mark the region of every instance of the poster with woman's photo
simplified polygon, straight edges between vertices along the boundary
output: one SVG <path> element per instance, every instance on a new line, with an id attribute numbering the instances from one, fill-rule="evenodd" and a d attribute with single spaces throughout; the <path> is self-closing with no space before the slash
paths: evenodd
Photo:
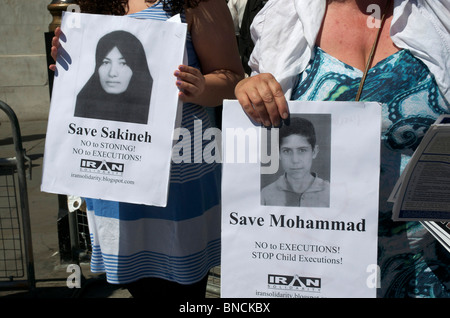
<path id="1" fill-rule="evenodd" d="M 222 187 L 222 235 L 221 296 L 245 298 L 278 298 L 375 297 L 378 280 L 377 257 L 378 199 L 380 160 L 381 106 L 377 103 L 347 102 L 311 102 L 289 101 L 290 116 L 278 127 L 268 129 L 252 122 L 242 110 L 237 101 L 225 101 L 222 126 L 223 164 Z"/>
<path id="2" fill-rule="evenodd" d="M 63 34 L 60 39 L 61 47 L 58 53 L 48 124 L 44 158 L 44 169 L 41 189 L 46 192 L 80 196 L 125 202 L 162 206 L 166 206 L 173 138 L 180 109 L 180 103 L 173 73 L 183 62 L 187 29 L 186 24 L 179 21 L 161 21 L 137 19 L 124 16 L 111 16 L 64 12 L 61 27 Z"/>

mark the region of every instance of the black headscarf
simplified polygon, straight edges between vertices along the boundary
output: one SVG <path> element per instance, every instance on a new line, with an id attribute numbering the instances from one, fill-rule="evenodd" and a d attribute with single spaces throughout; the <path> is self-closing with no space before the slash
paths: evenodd
<path id="1" fill-rule="evenodd" d="M 150 74 L 144 49 L 141 43 L 135 36 L 128 32 L 122 31 L 115 31 L 105 35 L 99 40 L 96 50 L 96 64 L 94 73 L 79 93 L 77 97 L 74 116 L 107 120 L 147 124 L 148 120 L 149 109 L 152 85 L 153 80 Z M 126 91 L 120 94 L 110 94 L 104 91 L 100 83 L 98 71 L 103 62 L 103 60 L 114 47 L 117 47 L 120 52 L 125 59 L 127 64 L 133 72 L 129 85 Z"/>

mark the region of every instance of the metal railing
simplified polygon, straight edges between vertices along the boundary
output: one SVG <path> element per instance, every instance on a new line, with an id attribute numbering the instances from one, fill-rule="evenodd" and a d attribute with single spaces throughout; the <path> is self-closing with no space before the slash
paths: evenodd
<path id="1" fill-rule="evenodd" d="M 4 111 L 8 117 L 11 124 L 15 156 L 10 158 L 0 158 L 0 290 L 23 289 L 35 290 L 35 279 L 31 232 L 28 199 L 25 162 L 30 161 L 22 147 L 22 139 L 19 125 L 15 112 L 5 103 L 0 100 L 0 109 Z M 29 163 L 30 175 L 31 177 L 31 163 Z"/>

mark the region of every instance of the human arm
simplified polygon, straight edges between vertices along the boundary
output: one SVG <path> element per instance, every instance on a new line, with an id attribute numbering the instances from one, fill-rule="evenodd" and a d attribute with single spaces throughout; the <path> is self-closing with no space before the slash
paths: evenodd
<path id="1" fill-rule="evenodd" d="M 69 66 L 72 62 L 71 58 L 68 52 L 64 48 L 61 44 L 60 41 L 66 42 L 67 40 L 65 36 L 60 27 L 56 27 L 54 34 L 55 33 L 51 43 L 52 44 L 51 49 L 51 55 L 55 62 L 59 63 L 63 69 L 68 70 Z M 55 76 L 58 76 L 58 72 L 56 64 L 49 65 L 49 69 L 55 72 Z"/>
<path id="2" fill-rule="evenodd" d="M 262 73 L 244 79 L 238 83 L 235 89 L 235 95 L 246 113 L 251 118 L 255 121 L 261 123 L 265 126 L 279 126 L 281 118 L 287 120 L 289 111 L 286 99 L 281 86 L 272 74 L 268 73 Z"/>
<path id="3" fill-rule="evenodd" d="M 57 27 L 54 32 L 54 35 L 52 39 L 51 45 L 51 55 L 54 61 L 56 61 L 57 57 L 57 53 L 58 49 L 60 46 L 59 40 L 61 33 L 61 28 L 59 27 Z M 50 70 L 55 71 L 56 69 L 56 64 L 52 64 L 48 66 Z"/>
<path id="4" fill-rule="evenodd" d="M 238 83 L 235 89 L 235 95 L 246 113 L 251 119 L 268 127 L 273 126 L 279 126 L 281 118 L 287 119 L 289 113 L 284 90 L 273 74 L 278 74 L 275 67 L 264 68 L 263 65 L 268 64 L 266 58 L 262 64 L 261 59 L 262 53 L 267 53 L 267 49 L 270 48 L 272 53 L 269 59 L 274 64 L 278 65 L 277 61 L 283 54 L 276 49 L 277 45 L 274 43 L 268 46 L 266 42 L 260 41 L 264 30 L 273 32 L 277 39 L 289 32 L 282 32 L 283 28 L 278 29 L 274 27 L 273 22 L 269 29 L 264 28 L 266 22 L 266 18 L 269 16 L 269 22 L 276 21 L 276 25 L 286 21 L 289 15 L 268 15 L 268 11 L 273 7 L 277 9 L 284 8 L 292 2 L 282 3 L 283 1 L 272 0 L 265 4 L 253 20 L 251 28 L 251 36 L 255 43 L 255 47 L 251 49 L 252 55 L 249 61 L 249 66 L 252 68 L 253 76 L 246 78 Z M 293 10 L 289 7 L 288 12 Z M 274 30 L 280 30 L 276 33 Z"/>
<path id="5" fill-rule="evenodd" d="M 196 8 L 191 8 L 186 10 L 187 20 L 194 47 L 200 62 L 202 72 L 200 73 L 197 69 L 187 66 L 182 67 L 176 75 L 178 84 L 177 85 L 180 89 L 180 99 L 185 102 L 190 102 L 205 106 L 216 106 L 221 105 L 224 99 L 235 99 L 234 90 L 235 86 L 244 76 L 244 71 L 240 61 L 234 31 L 232 19 L 225 1 L 221 0 L 210 0 L 201 2 Z"/>

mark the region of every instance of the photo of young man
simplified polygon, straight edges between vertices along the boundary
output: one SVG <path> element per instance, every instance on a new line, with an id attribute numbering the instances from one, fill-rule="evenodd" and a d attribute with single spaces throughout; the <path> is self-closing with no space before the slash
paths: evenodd
<path id="1" fill-rule="evenodd" d="M 279 129 L 279 151 L 280 169 L 282 169 L 282 174 L 273 182 L 263 187 L 261 191 L 261 204 L 269 206 L 288 206 L 311 207 L 330 207 L 330 183 L 320 177 L 317 172 L 312 171 L 313 162 L 317 158 L 319 151 L 319 146 L 317 143 L 316 132 L 313 123 L 309 120 L 305 118 L 292 116 L 289 121 L 285 121 Z"/>

